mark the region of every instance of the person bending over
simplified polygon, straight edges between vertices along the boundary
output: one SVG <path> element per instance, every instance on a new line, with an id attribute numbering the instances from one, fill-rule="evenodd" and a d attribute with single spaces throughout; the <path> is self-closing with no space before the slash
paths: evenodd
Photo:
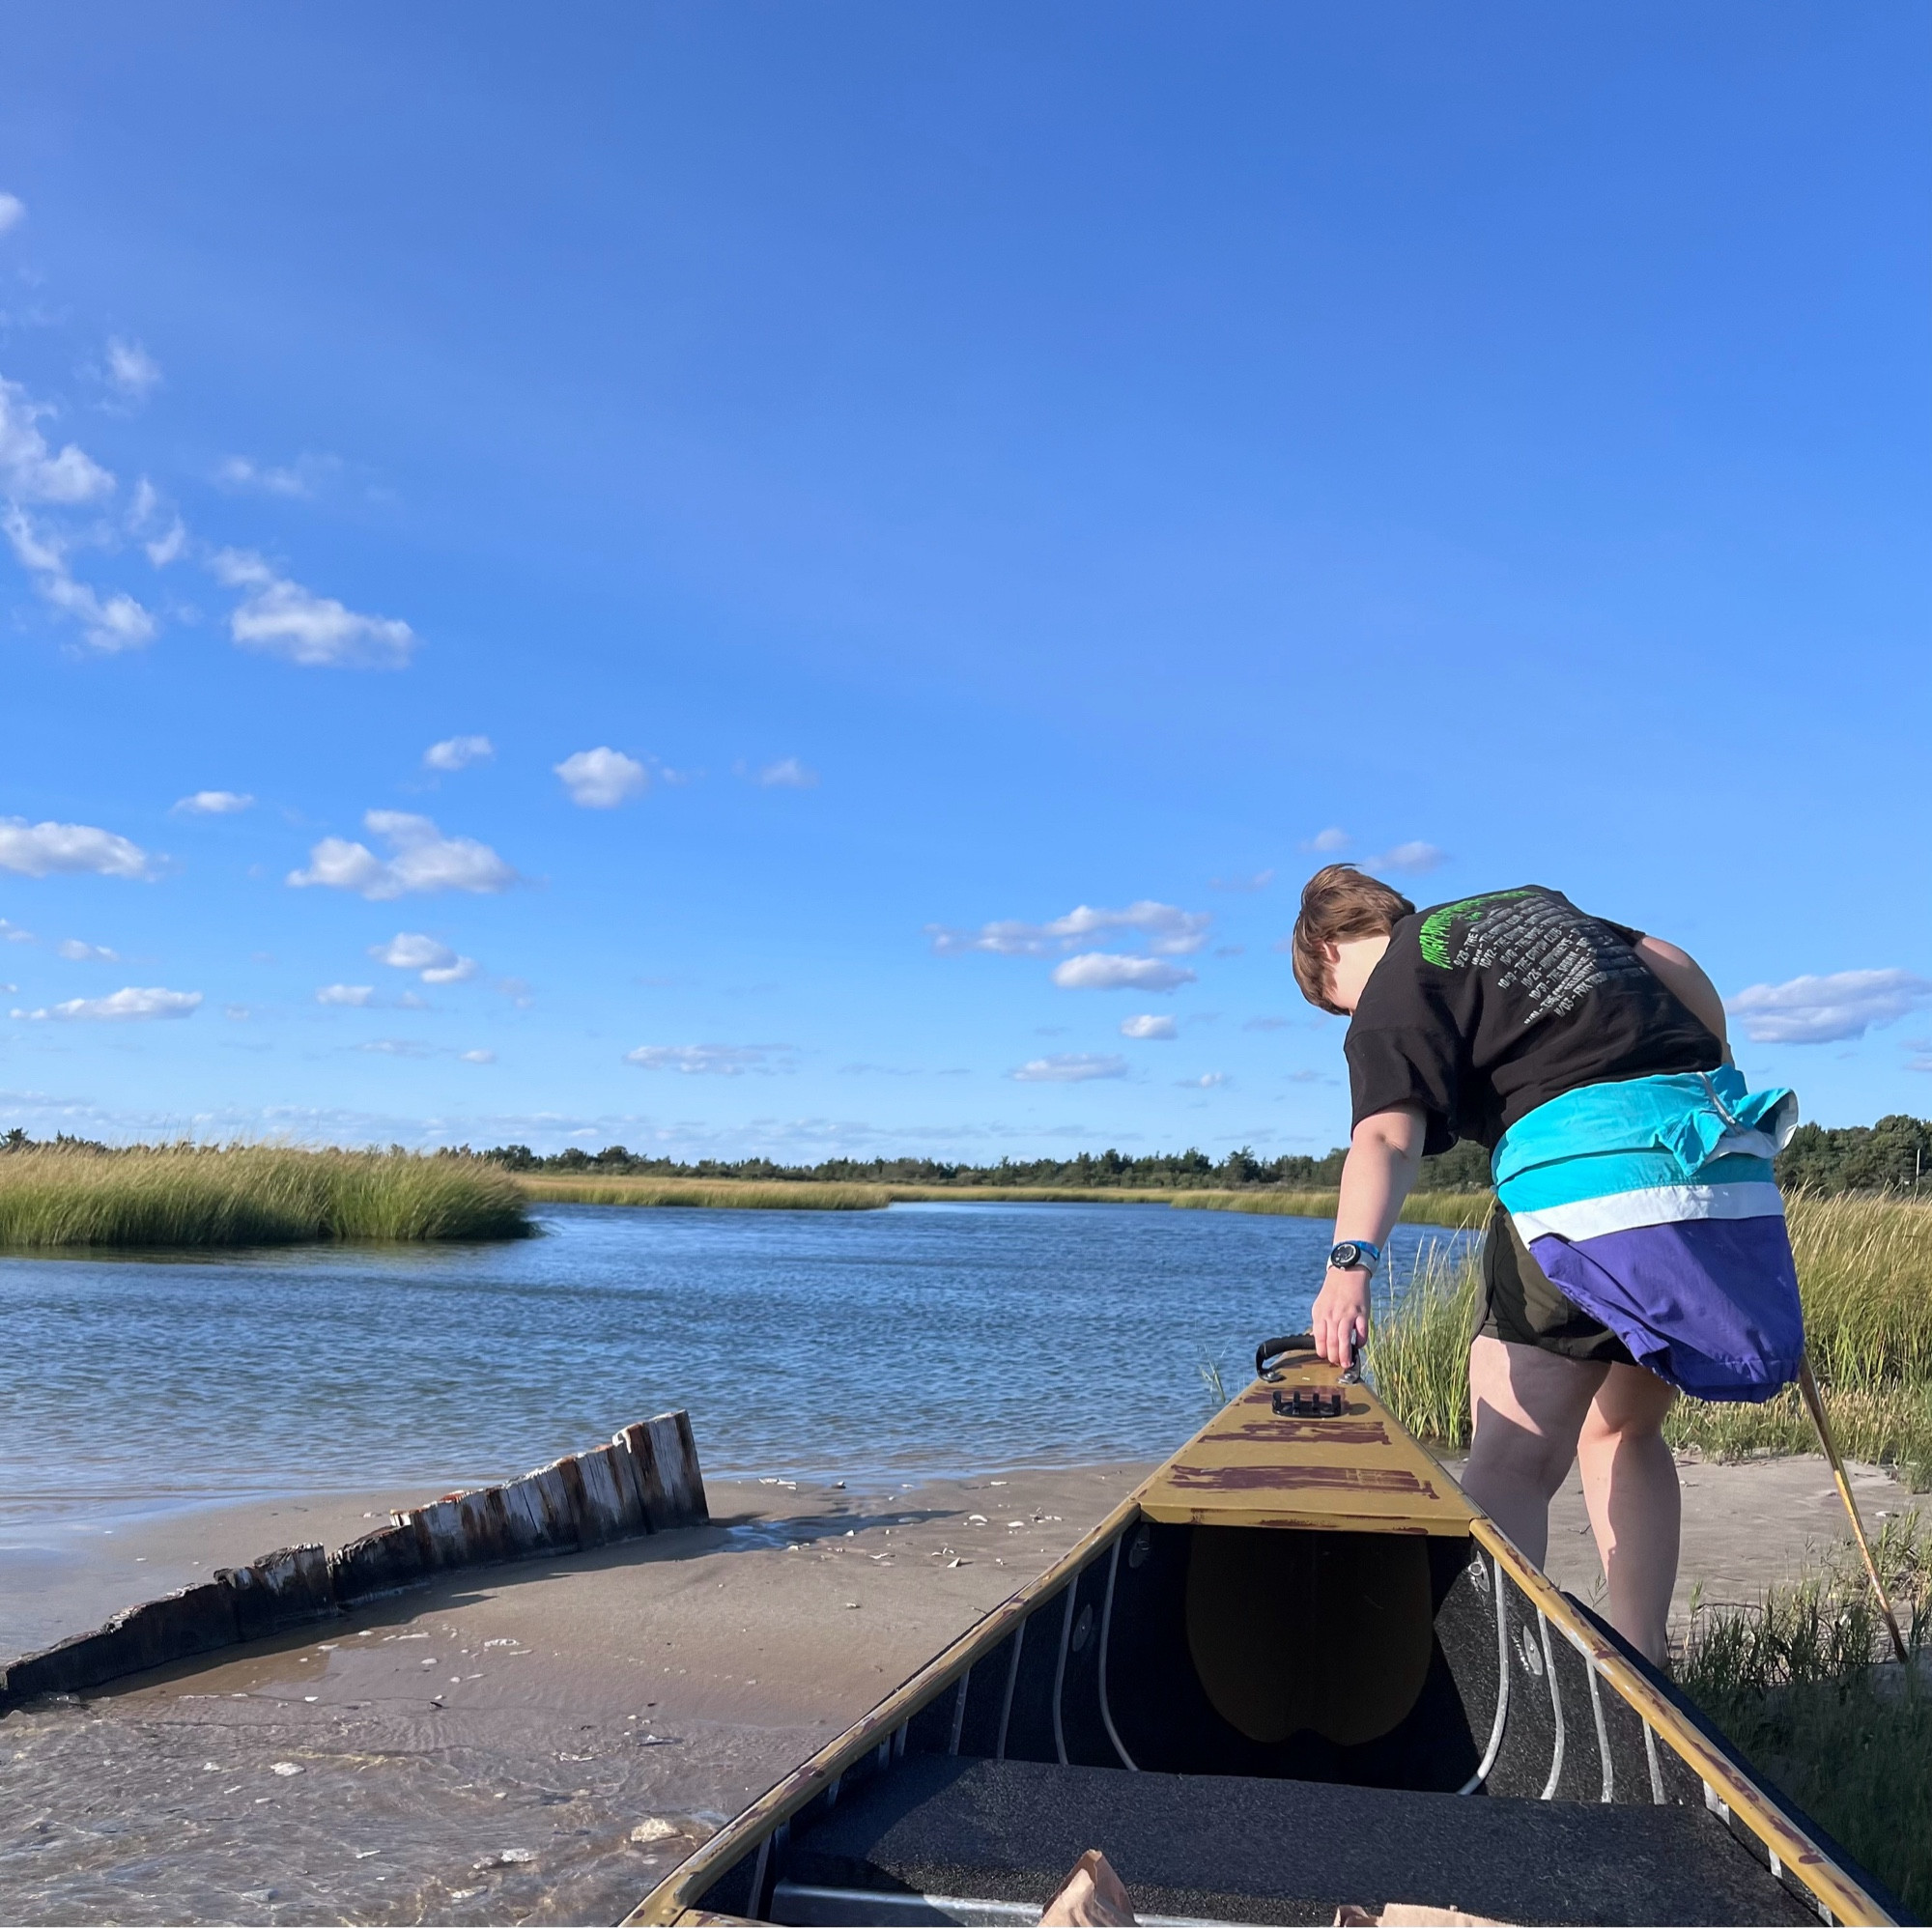
<path id="1" fill-rule="evenodd" d="M 1418 911 L 1397 891 L 1347 865 L 1332 865 L 1308 881 L 1291 945 L 1296 980 L 1312 1004 L 1350 1020 L 1345 1045 L 1354 1116 L 1329 1264 L 1312 1313 L 1321 1356 L 1345 1367 L 1367 1336 L 1371 1278 L 1422 1158 L 1470 1137 L 1495 1153 L 1500 1194 L 1482 1245 L 1482 1306 L 1469 1358 L 1473 1437 L 1463 1489 L 1539 1566 L 1547 1554 L 1548 1503 L 1576 1460 L 1605 1572 L 1611 1624 L 1654 1661 L 1662 1661 L 1678 1558 L 1680 1497 L 1675 1463 L 1661 1429 L 1680 1384 L 1716 1398 L 1761 1399 L 1796 1373 L 1796 1285 L 1768 1158 L 1796 1119 L 1789 1092 L 1748 1099 L 1728 1061 L 1723 1006 L 1708 977 L 1683 950 L 1634 928 L 1584 914 L 1558 892 L 1534 885 Z M 1723 1301 L 1719 1323 L 1743 1321 L 1745 1336 L 1666 1330 L 1687 1266 Z M 1743 1270 L 1770 1281 L 1725 1297 Z"/>

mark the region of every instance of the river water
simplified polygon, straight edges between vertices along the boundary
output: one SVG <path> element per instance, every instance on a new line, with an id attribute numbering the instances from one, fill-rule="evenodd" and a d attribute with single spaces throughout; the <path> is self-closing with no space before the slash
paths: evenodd
<path id="1" fill-rule="evenodd" d="M 496 1479 L 599 1441 L 623 1424 L 676 1405 L 689 1408 L 705 1471 L 896 1482 L 1011 1465 L 1162 1458 L 1203 1420 L 1203 1360 L 1239 1385 L 1259 1339 L 1303 1327 L 1330 1231 L 1323 1221 L 1133 1205 L 934 1204 L 855 1213 L 548 1207 L 533 1240 L 448 1248 L 343 1246 L 190 1256 L 0 1258 L 0 1541 L 62 1521 L 225 1498 Z M 1390 1259 L 1398 1281 L 1424 1245 L 1461 1243 L 1456 1233 L 1400 1226 Z"/>
<path id="2" fill-rule="evenodd" d="M 341 1511 L 513 1474 L 671 1405 L 689 1407 L 706 1475 L 756 1477 L 786 1513 L 575 1561 L 540 1562 L 411 1594 L 163 1679 L 18 1710 L 0 1721 L 0 1918 L 40 1923 L 612 1921 L 701 1836 L 997 1599 L 1023 1571 L 960 1538 L 1021 1528 L 968 1510 L 1019 1511 L 1065 1544 L 1122 1490 L 1102 1466 L 1163 1458 L 1208 1417 L 1203 1361 L 1241 1385 L 1258 1339 L 1302 1328 L 1330 1230 L 1321 1222 L 1130 1205 L 935 1205 L 860 1213 L 550 1208 L 534 1240 L 459 1248 L 320 1248 L 220 1256 L 0 1258 L 0 1622 L 26 1647 L 99 1621 L 106 1605 L 204 1576 L 161 1570 L 208 1555 L 195 1511 L 241 1499 Z M 1429 1243 L 1459 1248 L 1461 1235 L 1402 1227 L 1391 1259 L 1398 1284 Z M 88 1546 L 100 1581 L 58 1591 Z M 640 1815 L 668 1835 L 638 1845 Z M 727 1516 L 749 1489 L 718 1488 Z"/>

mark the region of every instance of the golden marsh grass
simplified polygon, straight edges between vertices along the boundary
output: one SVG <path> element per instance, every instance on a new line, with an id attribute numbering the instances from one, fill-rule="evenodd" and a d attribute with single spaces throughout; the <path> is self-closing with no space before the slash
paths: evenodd
<path id="1" fill-rule="evenodd" d="M 184 1145 L 111 1151 L 38 1146 L 0 1154 L 0 1248 L 116 1247 L 152 1248 L 229 1247 L 326 1240 L 462 1240 L 516 1238 L 532 1231 L 523 1197 L 509 1176 L 475 1160 L 392 1151 L 371 1152 L 268 1146 L 201 1147 Z"/>

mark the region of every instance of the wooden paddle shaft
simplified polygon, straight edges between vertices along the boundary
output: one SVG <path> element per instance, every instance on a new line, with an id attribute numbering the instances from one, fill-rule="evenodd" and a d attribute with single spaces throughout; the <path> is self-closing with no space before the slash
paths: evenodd
<path id="1" fill-rule="evenodd" d="M 1806 1354 L 1801 1357 L 1798 1378 L 1801 1393 L 1814 1425 L 1850 1520 L 1853 1533 L 1888 1629 L 1896 1658 L 1902 1663 L 1908 1662 L 1907 1649 L 1865 1534 L 1855 1497 L 1835 1444 L 1816 1379 Z"/>

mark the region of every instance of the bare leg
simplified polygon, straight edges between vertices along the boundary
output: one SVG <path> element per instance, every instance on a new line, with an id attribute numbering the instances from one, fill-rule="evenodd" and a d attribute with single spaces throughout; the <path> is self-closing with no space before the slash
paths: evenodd
<path id="1" fill-rule="evenodd" d="M 1466 1494 L 1540 1567 L 1547 1554 L 1548 1502 L 1563 1482 L 1577 1454 L 1579 1432 L 1610 1367 L 1580 1362 L 1534 1347 L 1479 1335 L 1472 1344 L 1469 1370 L 1474 1429 L 1470 1455 L 1463 1483 Z"/>
<path id="2" fill-rule="evenodd" d="M 1676 1394 L 1666 1382 L 1640 1367 L 1612 1364 L 1588 1411 L 1578 1436 L 1578 1458 L 1585 1499 L 1607 1583 L 1610 1623 L 1653 1661 L 1662 1664 L 1665 1657 L 1667 1615 L 1679 1559 L 1681 1495 L 1675 1460 L 1660 1431 Z"/>

